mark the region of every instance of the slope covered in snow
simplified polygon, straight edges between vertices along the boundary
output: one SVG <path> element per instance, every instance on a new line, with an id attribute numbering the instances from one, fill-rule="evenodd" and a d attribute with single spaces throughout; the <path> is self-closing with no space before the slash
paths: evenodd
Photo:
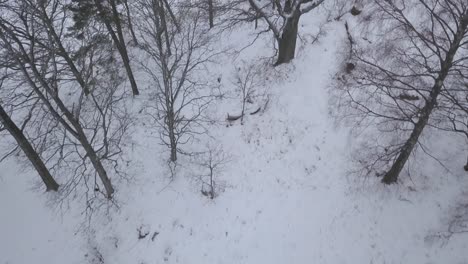
<path id="1" fill-rule="evenodd" d="M 410 165 L 418 169 L 397 186 L 382 186 L 377 178 L 360 179 L 348 172 L 354 147 L 361 138 L 344 127 L 337 126 L 330 114 L 329 93 L 332 77 L 340 66 L 337 57 L 345 34 L 342 22 L 330 22 L 324 28 L 326 35 L 313 44 L 302 44 L 296 59 L 290 64 L 274 69 L 266 69 L 263 78 L 269 76 L 264 85 L 266 109 L 254 115 L 248 115 L 241 126 L 239 121 L 228 124 L 224 122 L 227 113 L 234 113 L 239 107 L 239 100 L 234 92 L 216 102 L 210 111 L 217 121 L 208 128 L 213 139 L 205 139 L 186 147 L 193 150 L 206 146 L 207 142 L 221 147 L 230 159 L 216 177 L 221 190 L 214 201 L 200 194 L 201 186 L 196 177 L 203 172 L 186 157 L 182 157 L 176 175 L 171 182 L 165 161 L 167 154 L 163 146 L 159 145 L 154 129 L 146 126 L 145 117 L 140 117 L 134 132 L 129 173 L 133 177 L 130 181 L 119 183 L 116 196 L 120 209 L 95 215 L 90 229 L 83 228 L 83 217 L 76 208 L 63 212 L 47 206 L 48 196 L 30 190 L 35 174 L 29 170 L 22 170 L 13 157 L 0 165 L 0 264 L 50 263 L 200 263 L 468 263 L 468 236 L 461 234 L 446 240 L 437 235 L 447 230 L 447 224 L 457 205 L 468 197 L 462 193 L 468 185 L 465 173 L 460 168 L 464 157 L 455 152 L 450 136 L 429 134 L 425 138 L 438 137 L 438 144 L 432 146 L 445 160 L 449 172 L 428 157 Z M 231 92 L 235 68 L 259 58 L 260 54 L 270 54 L 269 39 L 264 36 L 234 59 L 227 56 L 213 68 L 213 78 L 221 78 L 222 88 Z M 313 16 L 304 16 L 301 32 L 317 32 Z M 234 32 L 230 37 L 238 49 L 244 44 L 237 40 L 250 40 L 254 37 L 243 32 Z"/>

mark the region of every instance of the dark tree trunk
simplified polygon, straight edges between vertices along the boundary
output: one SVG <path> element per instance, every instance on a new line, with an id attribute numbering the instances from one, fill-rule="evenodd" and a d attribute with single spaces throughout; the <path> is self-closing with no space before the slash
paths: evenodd
<path id="1" fill-rule="evenodd" d="M 138 45 L 138 41 L 135 33 L 133 28 L 133 24 L 132 21 L 129 7 L 128 2 L 129 1 L 125 0 L 123 2 L 125 6 L 126 10 L 127 17 L 127 21 L 130 33 L 131 33 L 134 44 L 134 45 Z"/>
<path id="2" fill-rule="evenodd" d="M 170 160 L 173 162 L 177 161 L 177 143 L 174 131 L 174 124 L 172 120 L 171 119 L 171 124 L 168 125 L 169 135 L 170 145 L 171 153 Z"/>
<path id="3" fill-rule="evenodd" d="M 171 137 L 171 153 L 170 160 L 173 162 L 177 161 L 177 147 L 175 142 Z"/>
<path id="4" fill-rule="evenodd" d="M 130 82 L 133 95 L 139 95 L 139 91 L 134 77 L 133 72 L 130 65 L 130 62 L 127 51 L 126 46 L 121 46 L 120 49 L 120 51 L 124 65 L 126 71 Z"/>
<path id="5" fill-rule="evenodd" d="M 398 177 L 418 141 L 419 137 L 427 123 L 431 114 L 437 103 L 437 98 L 442 90 L 443 84 L 452 66 L 453 60 L 456 53 L 464 36 L 464 32 L 467 28 L 468 20 L 467 21 L 463 20 L 461 22 L 448 51 L 445 59 L 441 63 L 441 69 L 424 107 L 421 110 L 419 119 L 414 128 L 409 138 L 403 146 L 397 158 L 390 169 L 381 181 L 386 184 L 390 184 L 395 183 L 398 179 Z"/>
<path id="6" fill-rule="evenodd" d="M 467 162 L 465 166 L 464 165 L 464 170 L 468 172 L 468 159 L 467 157 Z"/>
<path id="7" fill-rule="evenodd" d="M 160 19 L 160 22 L 161 30 L 158 30 L 158 32 L 163 32 L 165 36 L 165 40 L 167 55 L 170 56 L 172 55 L 171 48 L 169 33 L 167 26 L 166 14 L 165 12 L 164 3 L 161 3 L 161 6 L 159 1 L 157 1 L 156 0 L 155 5 L 158 11 Z"/>
<path id="8" fill-rule="evenodd" d="M 175 16 L 175 15 L 172 10 L 170 5 L 167 0 L 163 0 L 164 4 L 165 8 L 168 12 L 171 18 L 173 23 L 174 23 L 176 27 L 178 32 L 180 32 L 180 26 Z"/>
<path id="9" fill-rule="evenodd" d="M 116 29 L 118 37 L 118 41 L 120 41 L 120 51 L 129 79 L 130 82 L 133 95 L 139 95 L 139 91 L 130 65 L 130 61 L 127 50 L 125 41 L 122 30 L 119 14 L 116 5 L 115 0 L 111 0 L 110 2 L 112 7 L 113 19 L 116 26 Z"/>
<path id="10" fill-rule="evenodd" d="M 19 147 L 21 148 L 38 173 L 46 187 L 46 191 L 58 191 L 59 185 L 54 179 L 38 154 L 27 139 L 21 129 L 19 129 L 16 125 L 11 119 L 4 109 L 0 105 L 0 121 L 3 125 L 15 139 Z"/>
<path id="11" fill-rule="evenodd" d="M 77 128 L 80 142 L 85 150 L 87 155 L 96 171 L 100 179 L 103 184 L 106 191 L 106 195 L 108 199 L 111 199 L 114 192 L 114 189 L 108 176 L 107 173 L 102 164 L 94 149 L 89 142 L 81 128 Z"/>
<path id="12" fill-rule="evenodd" d="M 213 28 L 214 26 L 214 13 L 213 0 L 208 0 L 208 4 L 209 20 L 209 24 L 210 28 Z"/>
<path id="13" fill-rule="evenodd" d="M 139 95 L 139 91 L 130 65 L 130 61 L 122 31 L 120 20 L 116 5 L 115 0 L 111 0 L 110 2 L 112 10 L 112 19 L 116 27 L 116 32 L 112 27 L 111 23 L 106 12 L 104 8 L 100 2 L 100 0 L 95 0 L 96 7 L 97 7 L 106 27 L 114 42 L 121 56 L 128 77 L 130 82 L 133 95 Z"/>
<path id="14" fill-rule="evenodd" d="M 215 195 L 214 191 L 215 193 L 214 186 L 213 175 L 214 171 L 213 173 L 213 167 L 210 167 L 210 198 L 213 199 L 214 199 L 214 193 Z"/>
<path id="15" fill-rule="evenodd" d="M 296 12 L 296 13 L 286 20 L 284 28 L 281 36 L 278 40 L 279 49 L 277 63 L 276 61 L 275 66 L 283 63 L 287 63 L 291 61 L 295 56 L 296 44 L 298 33 L 298 24 L 300 16 L 300 12 Z"/>

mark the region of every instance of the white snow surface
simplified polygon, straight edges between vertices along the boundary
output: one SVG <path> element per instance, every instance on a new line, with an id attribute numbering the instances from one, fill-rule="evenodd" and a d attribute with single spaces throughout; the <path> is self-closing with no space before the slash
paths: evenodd
<path id="1" fill-rule="evenodd" d="M 135 128 L 129 173 L 134 178 L 129 182 L 118 182 L 116 198 L 120 205 L 119 210 L 94 216 L 91 229 L 80 228 L 85 220 L 76 207 L 63 211 L 48 205 L 49 197 L 40 191 L 32 191 L 38 176 L 29 168 L 11 158 L 0 164 L 0 264 L 24 264 L 41 263 L 56 264 L 99 263 L 96 256 L 100 254 L 105 264 L 142 264 L 165 263 L 200 264 L 219 263 L 234 264 L 370 263 L 468 263 L 468 235 L 459 234 L 445 240 L 435 236 L 446 229 L 455 206 L 468 200 L 468 177 L 462 169 L 465 155 L 451 135 L 429 135 L 425 138 L 438 156 L 444 159 L 448 171 L 430 158 L 421 155 L 410 165 L 412 169 L 411 179 L 403 173 L 401 184 L 383 187 L 378 178 L 362 179 L 348 173 L 358 135 L 350 133 L 348 128 L 336 125 L 329 113 L 329 90 L 332 77 L 339 67 L 337 57 L 344 35 L 342 22 L 331 22 L 326 27 L 327 35 L 314 44 L 302 44 L 293 62 L 275 69 L 281 72 L 280 77 L 271 77 L 265 88 L 271 96 L 267 109 L 256 115 L 247 115 L 243 125 L 236 121 L 231 127 L 224 123 L 225 114 L 239 109 L 239 99 L 218 100 L 211 110 L 220 123 L 210 126 L 210 133 L 232 158 L 218 176 L 218 182 L 225 187 L 213 201 L 200 194 L 201 185 L 194 180 L 197 169 L 182 156 L 175 180 L 170 181 L 166 165 L 167 151 L 160 144 L 153 127 L 145 127 L 143 116 Z M 266 36 L 242 52 L 238 59 L 223 58 L 213 70 L 213 79 L 221 75 L 224 89 L 230 88 L 234 68 L 244 61 L 252 61 L 265 54 L 271 55 L 271 36 Z M 230 43 L 240 46 L 243 39 L 247 44 L 255 36 L 247 34 L 250 29 L 232 33 Z M 301 33 L 315 32 L 318 28 L 310 16 L 303 16 Z M 144 239 L 138 239 L 138 229 L 148 234 Z M 206 142 L 186 147 L 195 149 Z M 134 103 L 145 98 L 143 93 Z"/>

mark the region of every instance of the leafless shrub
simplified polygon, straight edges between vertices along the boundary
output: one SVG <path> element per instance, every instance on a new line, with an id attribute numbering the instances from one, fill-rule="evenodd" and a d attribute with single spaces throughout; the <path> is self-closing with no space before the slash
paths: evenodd
<path id="1" fill-rule="evenodd" d="M 249 64 L 245 62 L 241 62 L 241 67 L 236 68 L 235 77 L 233 84 L 236 88 L 240 96 L 241 108 L 240 115 L 237 117 L 241 119 L 241 124 L 243 124 L 246 113 L 249 109 L 248 109 L 247 105 L 253 105 L 257 99 L 264 96 L 264 92 L 260 89 L 265 82 L 264 77 L 260 74 L 262 73 L 258 66 L 253 63 Z M 255 114 L 259 112 L 261 107 L 257 105 L 256 109 L 251 109 L 250 114 Z M 233 118 L 228 115 L 228 121 L 234 121 L 238 118 Z"/>
<path id="2" fill-rule="evenodd" d="M 201 168 L 202 172 L 195 176 L 198 183 L 201 184 L 201 193 L 205 196 L 209 197 L 210 199 L 214 199 L 219 193 L 223 187 L 219 178 L 224 170 L 226 165 L 232 160 L 232 157 L 226 153 L 223 149 L 221 145 L 217 144 L 207 144 L 207 150 L 195 156 L 195 164 Z"/>
<path id="3" fill-rule="evenodd" d="M 430 244 L 435 243 L 440 243 L 443 245 L 447 245 L 452 238 L 458 236 L 466 236 L 468 233 L 468 205 L 465 201 L 465 203 L 461 203 L 454 207 L 448 215 L 447 219 L 447 230 L 433 233 L 426 236 L 425 238 L 425 242 Z"/>

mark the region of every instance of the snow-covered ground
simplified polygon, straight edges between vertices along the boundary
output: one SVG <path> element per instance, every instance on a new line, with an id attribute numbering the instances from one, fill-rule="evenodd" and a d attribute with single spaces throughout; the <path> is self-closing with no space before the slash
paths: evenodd
<path id="1" fill-rule="evenodd" d="M 412 164 L 411 181 L 406 174 L 400 185 L 383 186 L 377 178 L 360 179 L 348 173 L 354 145 L 359 138 L 344 127 L 337 127 L 330 115 L 328 90 L 334 73 L 338 70 L 337 57 L 344 35 L 342 22 L 330 22 L 325 29 L 327 33 L 315 44 L 302 45 L 295 61 L 271 72 L 264 88 L 270 96 L 267 109 L 256 115 L 248 115 L 242 126 L 238 121 L 229 126 L 223 121 L 227 113 L 239 109 L 239 99 L 231 98 L 217 101 L 212 111 L 220 123 L 211 125 L 210 133 L 231 159 L 218 174 L 218 182 L 224 190 L 212 201 L 200 193 L 200 184 L 196 181 L 197 169 L 183 157 L 175 179 L 171 183 L 165 161 L 167 153 L 142 117 L 135 128 L 129 173 L 134 180 L 118 184 L 116 196 L 121 209 L 94 217 L 91 230 L 80 228 L 85 218 L 72 208 L 64 212 L 47 204 L 48 196 L 31 190 L 36 174 L 11 158 L 0 165 L 0 264 L 58 263 L 99 263 L 99 257 L 105 264 L 202 263 L 258 264 L 266 263 L 468 263 L 468 235 L 456 235 L 447 240 L 438 238 L 437 234 L 446 230 L 457 204 L 468 201 L 468 178 L 462 167 L 465 156 L 453 151 L 459 149 L 448 135 L 429 135 L 425 138 L 437 137 L 437 145 L 432 145 L 435 154 L 444 158 L 449 172 L 428 157 L 422 156 Z M 266 36 L 243 52 L 236 60 L 226 57 L 213 72 L 213 79 L 222 76 L 222 86 L 227 90 L 231 89 L 234 69 L 244 61 L 253 61 L 262 54 L 271 54 Z M 316 32 L 317 27 L 310 15 L 303 18 L 301 33 Z M 231 36 L 233 40 L 251 40 L 254 36 L 237 32 Z M 148 236 L 139 239 L 139 231 Z"/>

